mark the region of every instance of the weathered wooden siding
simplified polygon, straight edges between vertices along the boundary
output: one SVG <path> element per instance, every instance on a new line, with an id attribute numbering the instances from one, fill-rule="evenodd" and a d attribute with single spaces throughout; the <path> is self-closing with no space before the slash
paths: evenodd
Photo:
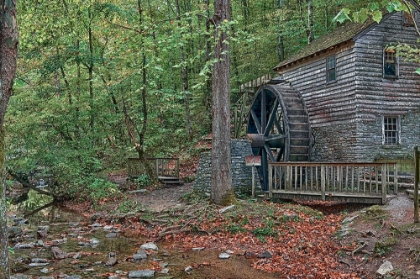
<path id="1" fill-rule="evenodd" d="M 283 78 L 291 83 L 291 86 L 300 92 L 305 102 L 307 108 L 311 126 L 313 128 L 332 125 L 332 124 L 347 123 L 354 120 L 356 116 L 356 101 L 354 87 L 355 89 L 355 61 L 353 57 L 353 49 L 348 45 L 323 55 L 319 56 L 306 62 L 306 63 L 283 74 Z M 326 58 L 332 54 L 336 54 L 336 74 L 337 80 L 330 83 L 326 83 Z"/>
<path id="2" fill-rule="evenodd" d="M 394 13 L 383 21 L 378 25 L 374 26 L 356 40 L 355 46 L 356 68 L 357 72 L 356 79 L 357 117 L 366 121 L 376 121 L 378 115 L 404 115 L 420 107 L 420 77 L 413 72 L 420 66 L 399 58 L 399 77 L 396 79 L 391 79 L 383 78 L 383 49 L 390 44 L 405 43 L 414 44 L 418 37 L 413 27 L 407 27 L 402 25 L 402 13 Z"/>
<path id="3" fill-rule="evenodd" d="M 412 153 L 412 148 L 420 143 L 420 76 L 413 72 L 419 65 L 399 58 L 399 77 L 395 79 L 383 79 L 383 49 L 393 43 L 405 43 L 414 44 L 418 37 L 413 27 L 406 27 L 402 25 L 402 13 L 394 13 L 386 16 L 380 24 L 372 26 L 356 37 L 352 43 L 331 49 L 322 54 L 300 63 L 282 73 L 284 79 L 301 94 L 308 111 L 309 118 L 314 139 L 314 145 L 311 160 L 318 161 L 332 160 L 337 161 L 355 160 L 360 161 L 374 161 L 384 159 L 396 159 L 405 158 Z M 383 116 L 400 116 L 401 132 L 401 144 L 394 146 L 382 146 L 382 120 Z M 326 57 L 336 54 L 336 81 L 332 83 L 326 83 Z"/>
<path id="4" fill-rule="evenodd" d="M 356 39 L 355 45 L 356 69 L 357 73 L 356 80 L 357 118 L 358 119 L 356 151 L 364 160 L 373 161 L 385 159 L 399 159 L 411 156 L 412 150 L 415 145 L 420 143 L 420 76 L 413 72 L 420 66 L 418 64 L 406 61 L 399 57 L 399 77 L 395 79 L 383 78 L 383 49 L 388 45 L 400 43 L 414 44 L 418 37 L 413 27 L 402 26 L 402 13 L 394 13 L 377 25 L 373 27 Z M 401 144 L 393 146 L 382 146 L 382 120 L 383 116 L 400 116 L 401 132 Z"/>

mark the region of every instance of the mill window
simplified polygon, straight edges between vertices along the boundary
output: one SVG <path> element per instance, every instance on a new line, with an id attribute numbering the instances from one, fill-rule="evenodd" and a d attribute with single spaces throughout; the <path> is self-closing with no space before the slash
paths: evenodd
<path id="1" fill-rule="evenodd" d="M 384 50 L 384 58 L 383 56 L 384 63 L 384 77 L 392 78 L 396 78 L 398 75 L 398 63 L 396 55 L 396 51 L 393 49 L 388 48 Z"/>
<path id="2" fill-rule="evenodd" d="M 400 138 L 399 133 L 400 135 L 400 130 L 399 117 L 391 116 L 393 117 L 385 116 L 383 119 L 383 144 L 386 145 L 396 145 L 400 143 Z"/>
<path id="3" fill-rule="evenodd" d="M 327 61 L 326 74 L 326 79 L 327 83 L 330 82 L 335 81 L 336 79 L 336 57 L 334 56 L 330 56 L 329 58 L 328 56 L 326 63 Z"/>

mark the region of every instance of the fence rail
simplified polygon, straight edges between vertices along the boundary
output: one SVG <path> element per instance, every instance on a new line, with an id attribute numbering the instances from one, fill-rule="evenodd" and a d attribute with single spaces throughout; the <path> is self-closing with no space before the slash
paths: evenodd
<path id="1" fill-rule="evenodd" d="M 168 177 L 179 178 L 179 158 L 147 158 L 147 162 L 152 167 L 154 174 L 157 179 Z M 147 173 L 144 165 L 142 161 L 138 158 L 128 158 L 128 177 L 138 177 L 142 175 Z"/>
<path id="2" fill-rule="evenodd" d="M 294 163 L 287 162 L 283 163 L 269 163 L 269 198 L 300 199 L 312 200 L 319 199 L 324 201 L 329 200 L 334 200 L 348 202 L 382 204 L 386 203 L 386 197 L 387 193 L 397 193 L 398 189 L 398 172 L 396 163 L 330 163 L 306 162 Z"/>

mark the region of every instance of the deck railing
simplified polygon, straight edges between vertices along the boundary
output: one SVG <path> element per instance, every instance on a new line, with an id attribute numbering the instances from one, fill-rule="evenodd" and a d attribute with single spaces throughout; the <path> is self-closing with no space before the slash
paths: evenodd
<path id="1" fill-rule="evenodd" d="M 172 177 L 179 178 L 179 158 L 147 158 L 147 162 L 149 163 L 153 170 L 155 177 L 159 179 L 159 178 Z M 142 161 L 138 158 L 128 158 L 128 177 L 138 177 L 142 175 L 147 173 L 144 165 Z"/>
<path id="2" fill-rule="evenodd" d="M 385 203 L 387 193 L 396 193 L 398 190 L 398 175 L 396 163 L 324 163 L 306 162 L 296 163 L 287 162 L 283 163 L 269 163 L 269 198 L 276 197 L 312 199 L 331 200 L 345 200 L 349 202 L 374 203 Z"/>

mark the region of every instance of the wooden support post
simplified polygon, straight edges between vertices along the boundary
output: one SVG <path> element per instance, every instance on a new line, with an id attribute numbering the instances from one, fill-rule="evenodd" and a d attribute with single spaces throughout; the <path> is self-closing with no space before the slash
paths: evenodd
<path id="1" fill-rule="evenodd" d="M 252 198 L 255 198 L 255 168 L 254 166 L 250 167 L 252 168 Z"/>
<path id="2" fill-rule="evenodd" d="M 398 184 L 398 166 L 396 162 L 394 165 L 394 193 L 395 195 L 398 194 L 399 189 Z"/>
<path id="3" fill-rule="evenodd" d="M 381 171 L 381 178 L 382 190 L 381 188 L 382 194 L 382 204 L 384 204 L 386 203 L 386 199 L 388 184 L 386 180 L 386 164 L 382 164 Z"/>
<path id="4" fill-rule="evenodd" d="M 325 171 L 325 165 L 321 164 L 321 195 L 322 201 L 325 201 L 325 186 L 326 182 Z"/>
<path id="5" fill-rule="evenodd" d="M 273 184 L 272 177 L 273 173 L 273 169 L 274 167 L 270 164 L 268 164 L 269 174 L 269 197 L 271 201 L 273 194 L 272 190 L 273 192 L 272 182 Z"/>
<path id="6" fill-rule="evenodd" d="M 414 149 L 415 169 L 415 174 L 414 193 L 414 223 L 419 223 L 419 190 L 420 166 L 420 155 L 418 147 L 416 146 Z"/>

